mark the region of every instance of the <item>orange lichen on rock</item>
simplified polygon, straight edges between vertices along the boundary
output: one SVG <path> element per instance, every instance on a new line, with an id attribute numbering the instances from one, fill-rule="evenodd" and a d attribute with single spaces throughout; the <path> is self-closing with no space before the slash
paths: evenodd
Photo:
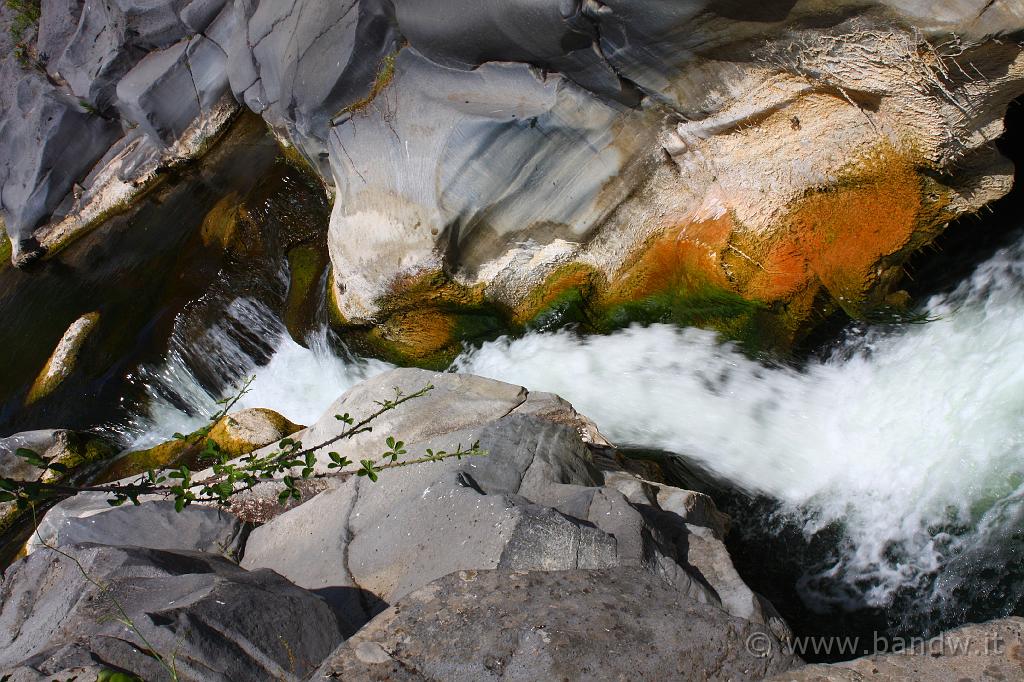
<path id="1" fill-rule="evenodd" d="M 921 225 L 920 215 L 922 207 L 921 180 L 911 163 L 890 151 L 884 151 L 869 163 L 863 173 L 824 191 L 812 194 L 801 201 L 793 210 L 791 220 L 798 244 L 811 270 L 840 305 L 853 314 L 859 314 L 874 285 L 878 283 L 884 259 L 900 252 L 911 240 Z"/>
<path id="2" fill-rule="evenodd" d="M 635 258 L 609 285 L 602 302 L 607 305 L 630 301 L 636 301 L 669 289 L 684 289 L 712 286 L 730 289 L 730 282 L 721 267 L 720 256 L 735 226 L 732 217 L 727 213 L 717 218 L 698 222 L 688 222 L 666 231 L 649 241 Z"/>
<path id="3" fill-rule="evenodd" d="M 380 339 L 394 346 L 393 350 L 412 360 L 423 360 L 442 352 L 452 344 L 455 331 L 455 323 L 452 316 L 436 309 L 421 309 L 392 314 L 387 320 L 373 331 L 370 335 L 378 335 Z"/>
<path id="4" fill-rule="evenodd" d="M 547 277 L 542 285 L 534 289 L 512 312 L 512 324 L 521 325 L 526 324 L 548 311 L 572 299 L 585 300 L 589 298 L 600 276 L 592 266 L 574 262 L 558 268 Z"/>

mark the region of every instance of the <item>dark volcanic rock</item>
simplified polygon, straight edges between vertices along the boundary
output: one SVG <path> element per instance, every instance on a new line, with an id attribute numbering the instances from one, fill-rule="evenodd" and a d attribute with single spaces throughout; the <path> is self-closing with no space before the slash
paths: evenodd
<path id="1" fill-rule="evenodd" d="M 136 506 L 132 505 L 94 510 L 94 497 L 90 495 L 79 495 L 58 506 L 44 517 L 31 541 L 34 551 L 47 552 L 42 542 L 60 547 L 88 543 L 116 546 L 131 546 L 155 549 L 204 552 L 236 560 L 240 558 L 250 527 L 231 514 L 215 508 L 193 506 L 176 513 L 172 501 L 149 501 Z M 79 515 L 79 501 L 85 512 Z"/>
<path id="2" fill-rule="evenodd" d="M 756 680 L 799 664 L 797 657 L 783 653 L 780 643 L 767 628 L 730 616 L 717 608 L 694 601 L 659 578 L 641 570 L 622 568 L 613 570 L 532 572 L 494 571 L 464 571 L 447 576 L 411 594 L 374 619 L 326 660 L 312 679 L 377 680 L 437 680 L 473 682 L 484 679 L 521 680 Z M 755 656 L 746 647 L 751 638 L 774 645 L 769 656 Z"/>
<path id="3" fill-rule="evenodd" d="M 299 585 L 319 593 L 343 611 L 369 618 L 380 608 L 453 571 L 474 569 L 557 570 L 637 567 L 659 576 L 696 600 L 713 604 L 736 616 L 770 625 L 783 635 L 789 630 L 769 605 L 748 589 L 736 572 L 719 537 L 724 526 L 711 501 L 694 493 L 682 503 L 674 498 L 688 493 L 668 486 L 659 487 L 622 472 L 607 475 L 598 470 L 573 421 L 575 413 L 568 404 L 542 394 L 532 401 L 526 389 L 478 377 L 397 369 L 359 385 L 343 397 L 312 428 L 292 436 L 306 443 L 319 443 L 335 435 L 343 424 L 333 417 L 391 394 L 395 385 L 408 394 L 429 383 L 436 389 L 381 418 L 374 431 L 329 447 L 356 461 L 383 445 L 383 433 L 399 433 L 412 457 L 431 450 L 452 452 L 477 442 L 487 455 L 384 471 L 378 484 L 353 476 L 253 531 L 245 548 L 244 568 L 271 568 Z"/>
<path id="4" fill-rule="evenodd" d="M 102 666 L 129 671 L 147 680 L 166 679 L 167 673 L 153 657 L 144 654 L 138 632 L 164 657 L 172 654 L 181 680 L 211 681 L 281 679 L 302 679 L 343 639 L 337 620 L 325 603 L 269 570 L 249 572 L 222 558 L 205 554 L 78 544 L 62 549 L 80 563 L 81 569 L 67 556 L 48 550 L 39 551 L 9 568 L 0 591 L 0 671 L 15 671 L 23 679 L 30 679 L 33 671 L 48 675 L 79 668 Z M 116 601 L 135 625 L 138 633 L 122 624 Z"/>

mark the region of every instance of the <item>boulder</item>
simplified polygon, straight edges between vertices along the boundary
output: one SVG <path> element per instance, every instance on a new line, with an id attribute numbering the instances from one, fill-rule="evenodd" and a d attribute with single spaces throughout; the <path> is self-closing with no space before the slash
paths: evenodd
<path id="1" fill-rule="evenodd" d="M 243 567 L 273 569 L 299 585 L 316 592 L 347 612 L 370 617 L 376 610 L 453 571 L 490 569 L 555 570 L 643 567 L 700 601 L 715 604 L 755 622 L 768 623 L 784 636 L 789 630 L 768 603 L 750 591 L 735 571 L 720 539 L 725 521 L 708 498 L 652 484 L 619 471 L 608 484 L 579 433 L 584 420 L 565 402 L 545 393 L 531 400 L 526 389 L 472 376 L 397 369 L 361 384 L 341 398 L 314 426 L 293 436 L 310 448 L 339 434 L 343 425 L 334 415 L 349 412 L 358 420 L 374 401 L 394 397 L 392 385 L 408 395 L 428 384 L 435 389 L 384 414 L 370 432 L 318 449 L 316 470 L 327 473 L 328 449 L 356 461 L 384 452 L 388 434 L 405 441 L 409 458 L 479 444 L 487 456 L 423 464 L 381 472 L 380 483 L 352 475 L 256 529 L 248 539 Z M 255 491 L 240 504 L 244 514 L 261 505 L 276 505 L 277 485 Z M 619 489 L 630 491 L 626 477 L 650 490 L 650 496 L 628 498 Z M 658 499 L 672 500 L 676 496 L 701 502 L 661 508 Z M 374 595 L 356 604 L 351 598 Z"/>
<path id="2" fill-rule="evenodd" d="M 72 374 L 77 364 L 83 347 L 99 322 L 100 316 L 98 311 L 81 316 L 71 324 L 58 342 L 54 350 L 30 388 L 26 398 L 26 405 L 30 405 L 50 395 Z"/>
<path id="3" fill-rule="evenodd" d="M 0 588 L 0 671 L 16 672 L 24 680 L 62 673 L 61 680 L 73 669 L 100 666 L 125 671 L 147 680 L 164 679 L 168 673 L 148 651 L 149 647 L 175 666 L 180 680 L 214 681 L 270 679 L 299 680 L 307 676 L 343 639 L 336 617 L 323 601 L 268 570 L 248 572 L 224 558 L 200 553 L 91 545 L 70 545 L 57 552 L 50 550 L 37 552 L 10 567 Z M 131 619 L 131 628 L 121 621 Z"/>
<path id="4" fill-rule="evenodd" d="M 153 139 L 169 145 L 183 136 L 202 112 L 209 112 L 227 91 L 226 56 L 217 44 L 199 35 L 187 40 L 183 40 L 165 49 L 152 52 L 135 65 L 117 84 L 117 102 L 123 118 L 140 126 Z"/>
<path id="5" fill-rule="evenodd" d="M 200 463 L 198 459 L 208 439 L 213 440 L 222 452 L 237 457 L 277 442 L 303 428 L 275 412 L 264 408 L 250 408 L 230 414 L 218 421 L 208 433 L 197 431 L 184 438 L 177 438 L 144 450 L 124 453 L 109 465 L 99 478 L 106 482 L 123 479 L 145 473 L 152 469 L 171 468 L 183 464 L 192 467 Z"/>
<path id="6" fill-rule="evenodd" d="M 46 545 L 60 547 L 89 543 L 112 546 L 135 547 L 177 551 L 194 551 L 223 556 L 236 562 L 240 559 L 250 527 L 231 514 L 215 508 L 195 506 L 176 512 L 172 501 L 148 501 L 136 506 L 129 504 L 114 508 L 106 504 L 106 496 L 87 492 L 71 498 L 46 515 L 28 542 L 27 551 L 47 551 Z"/>
<path id="7" fill-rule="evenodd" d="M 916 682 L 938 682 L 972 680 L 1006 680 L 1021 679 L 1024 666 L 1024 618 L 1013 617 L 980 624 L 963 626 L 927 640 L 923 638 L 900 638 L 858 643 L 862 647 L 873 646 L 879 651 L 875 655 L 841 663 L 808 665 L 771 677 L 769 682 L 895 682 L 912 679 Z"/>
<path id="8" fill-rule="evenodd" d="M 0 96 L 15 103 L 0 121 L 0 203 L 19 264 L 57 250 L 155 183 L 160 169 L 202 153 L 236 111 L 236 100 L 262 116 L 292 159 L 318 175 L 335 200 L 328 240 L 332 269 L 333 323 L 404 365 L 445 366 L 464 340 L 490 337 L 504 329 L 572 323 L 604 332 L 634 322 L 668 321 L 706 327 L 759 346 L 787 349 L 834 310 L 857 316 L 901 306 L 902 265 L 958 216 L 973 213 L 1010 190 L 1014 171 L 994 146 L 1009 102 L 1024 93 L 1024 17 L 1009 3 L 968 0 L 935 7 L 919 0 L 843 0 L 826 5 L 808 0 L 771 0 L 754 5 L 730 0 L 571 0 L 543 3 L 532 0 L 120 0 L 103 3 L 47 0 L 38 27 L 27 28 L 0 68 Z"/>
<path id="9" fill-rule="evenodd" d="M 94 472 L 93 465 L 114 455 L 114 448 L 102 439 L 91 434 L 62 430 L 39 430 L 14 434 L 0 440 L 0 476 L 17 480 L 54 482 L 65 481 L 80 483 Z M 26 517 L 26 513 L 18 509 L 13 503 L 4 502 L 0 504 L 0 532 L 6 532 L 15 524 Z M 67 471 L 43 470 L 31 464 L 27 460 L 16 455 L 17 449 L 30 449 L 46 461 L 62 465 Z"/>
<path id="10" fill-rule="evenodd" d="M 534 571 L 459 571 L 411 593 L 370 622 L 329 657 L 310 679 L 475 681 L 485 679 L 522 680 L 667 680 L 671 679 L 754 680 L 794 667 L 800 659 L 782 651 L 779 640 L 766 628 L 729 615 L 715 607 L 699 603 L 652 574 L 632 567 L 603 570 Z M 753 656 L 746 644 L 753 638 L 775 644 L 769 656 Z"/>
<path id="11" fill-rule="evenodd" d="M 24 257 L 31 257 L 33 250 L 32 238 L 33 230 L 47 221 L 51 214 L 121 134 L 118 126 L 86 109 L 77 98 L 59 91 L 38 73 L 24 73 L 9 56 L 0 66 L 0 89 L 5 105 L 0 114 L 0 205 L 12 244 L 12 257 L 16 263 Z"/>

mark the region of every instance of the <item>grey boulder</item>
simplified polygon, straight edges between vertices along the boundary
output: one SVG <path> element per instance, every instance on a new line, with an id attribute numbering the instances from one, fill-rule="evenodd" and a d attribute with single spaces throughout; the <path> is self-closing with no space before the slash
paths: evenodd
<path id="1" fill-rule="evenodd" d="M 789 630 L 771 607 L 742 583 L 721 541 L 725 520 L 706 497 L 650 483 L 621 472 L 610 474 L 598 470 L 582 434 L 596 440 L 600 435 L 566 403 L 548 394 L 532 395 L 524 388 L 472 376 L 398 369 L 361 384 L 341 398 L 314 426 L 293 436 L 310 447 L 338 435 L 343 424 L 333 416 L 350 412 L 392 395 L 392 385 L 408 394 L 429 383 L 435 390 L 384 415 L 371 432 L 324 447 L 356 461 L 383 453 L 387 434 L 404 440 L 411 459 L 432 450 L 451 452 L 478 442 L 487 455 L 383 471 L 379 484 L 354 475 L 256 529 L 249 538 L 242 565 L 247 568 L 272 568 L 297 584 L 321 594 L 341 610 L 368 618 L 382 607 L 455 570 L 558 570 L 639 567 L 661 577 L 692 598 L 724 608 L 734 615 L 770 625 L 784 636 Z M 326 452 L 319 452 L 317 470 L 325 470 Z"/>
<path id="2" fill-rule="evenodd" d="M 0 591 L 0 669 L 25 679 L 98 666 L 127 671 L 147 680 L 166 679 L 168 672 L 147 650 L 141 636 L 168 662 L 172 656 L 180 680 L 214 681 L 271 679 L 296 680 L 306 677 L 343 638 L 334 614 L 321 600 L 270 571 L 247 572 L 224 558 L 204 554 L 136 548 L 78 545 L 65 547 L 61 552 L 39 551 L 9 568 Z M 125 614 L 135 628 L 124 625 Z"/>
<path id="3" fill-rule="evenodd" d="M 778 639 L 765 627 L 729 615 L 716 608 L 692 600 L 656 576 L 634 567 L 609 570 L 535 571 L 465 571 L 449 575 L 409 595 L 370 622 L 329 657 L 311 679 L 380 680 L 443 680 L 454 682 L 484 680 L 756 680 L 799 664 L 799 659 L 784 652 Z M 769 656 L 756 656 L 747 647 L 753 638 L 774 645 Z"/>
<path id="4" fill-rule="evenodd" d="M 191 506 L 177 513 L 172 501 L 148 501 L 136 506 L 129 504 L 116 508 L 108 506 L 106 495 L 80 494 L 59 504 L 45 516 L 29 542 L 30 551 L 45 551 L 44 544 L 60 547 L 88 543 L 116 546 L 130 546 L 163 550 L 196 551 L 219 555 L 237 561 L 241 556 L 250 526 L 229 513 L 212 507 Z"/>

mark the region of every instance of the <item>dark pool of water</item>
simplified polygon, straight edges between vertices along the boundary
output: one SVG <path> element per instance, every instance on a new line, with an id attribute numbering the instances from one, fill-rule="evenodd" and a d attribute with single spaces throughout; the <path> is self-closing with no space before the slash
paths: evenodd
<path id="1" fill-rule="evenodd" d="M 115 418 L 132 399 L 126 381 L 131 369 L 143 362 L 154 360 L 163 352 L 176 316 L 189 302 L 201 298 L 222 271 L 228 255 L 222 250 L 204 245 L 199 230 L 208 211 L 228 192 L 248 192 L 279 163 L 278 147 L 258 120 L 243 116 L 203 164 L 169 179 L 129 214 L 112 219 L 55 256 L 25 272 L 6 267 L 0 274 L 0 331 L 0 435 L 35 428 L 85 428 Z M 100 321 L 83 350 L 76 371 L 53 395 L 25 408 L 27 392 L 67 327 L 82 314 L 99 311 Z"/>

